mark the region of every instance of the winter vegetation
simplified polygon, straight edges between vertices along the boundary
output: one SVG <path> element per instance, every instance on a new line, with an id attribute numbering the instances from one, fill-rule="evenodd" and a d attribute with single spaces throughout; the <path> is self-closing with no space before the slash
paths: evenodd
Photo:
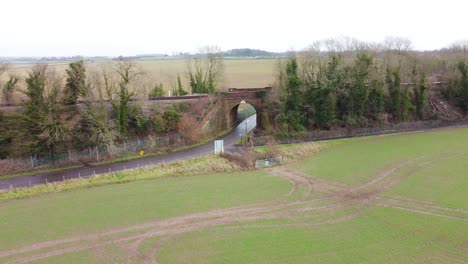
<path id="1" fill-rule="evenodd" d="M 207 111 L 205 101 L 200 105 L 193 103 L 178 103 L 163 107 L 153 105 L 144 111 L 138 98 L 164 96 L 162 84 L 158 84 L 146 95 L 139 94 L 141 88 L 148 85 L 144 78 L 145 73 L 138 68 L 135 62 L 125 60 L 103 65 L 98 71 L 88 71 L 83 61 L 71 62 L 65 70 L 66 77 L 62 77 L 57 71 L 46 64 L 38 64 L 32 67 L 24 80 L 24 89 L 16 86 L 19 79 L 11 75 L 4 85 L 3 92 L 4 102 L 11 103 L 14 92 L 21 92 L 25 97 L 24 103 L 15 111 L 0 111 L 0 159 L 33 155 L 49 155 L 53 158 L 57 154 L 66 152 L 70 150 L 97 149 L 111 155 L 115 152 L 115 144 L 138 138 L 153 139 L 164 135 L 178 134 L 184 143 L 193 143 L 204 138 L 196 129 L 199 121 Z M 221 75 L 220 71 L 213 73 L 214 67 L 205 72 L 205 68 L 212 64 L 208 63 L 199 67 L 198 79 L 193 81 L 192 91 L 209 83 L 214 90 L 214 77 Z M 188 93 L 184 88 L 179 75 L 172 95 L 184 95 Z M 2 73 L 7 71 L 8 65 L 2 64 Z M 197 60 L 203 63 L 206 61 L 204 57 Z M 186 126 L 190 126 L 191 130 L 187 130 Z"/>
<path id="2" fill-rule="evenodd" d="M 366 127 L 378 124 L 395 123 L 440 118 L 429 110 L 429 97 L 445 100 L 467 112 L 466 97 L 468 93 L 466 81 L 466 63 L 465 51 L 455 46 L 450 49 L 430 52 L 422 52 L 412 51 L 410 40 L 399 38 L 389 38 L 381 45 L 360 42 L 352 39 L 319 41 L 306 50 L 293 53 L 285 60 L 279 62 L 277 69 L 276 96 L 272 101 L 273 106 L 269 113 L 283 133 L 291 133 L 307 130 L 322 129 Z"/>
<path id="3" fill-rule="evenodd" d="M 3 105 L 17 105 L 14 111 L 0 111 L 0 159 L 8 158 L 46 156 L 54 160 L 56 156 L 70 151 L 99 150 L 105 155 L 112 156 L 117 155 L 116 146 L 125 142 L 139 139 L 152 140 L 161 137 L 177 135 L 177 144 L 193 143 L 207 138 L 199 130 L 200 122 L 208 112 L 207 106 L 181 103 L 166 107 L 157 105 L 145 106 L 140 102 L 148 97 L 179 96 L 190 94 L 213 94 L 225 91 L 226 83 L 245 83 L 245 79 L 262 81 L 262 86 L 273 85 L 272 93 L 263 95 L 262 128 L 271 133 L 283 138 L 306 131 L 366 128 L 398 123 L 441 119 L 462 120 L 468 108 L 468 85 L 466 53 L 466 43 L 456 43 L 448 48 L 432 51 L 412 51 L 410 40 L 403 38 L 391 37 L 380 43 L 365 43 L 351 38 L 331 39 L 317 42 L 307 48 L 276 59 L 262 60 L 245 60 L 225 59 L 226 54 L 263 54 L 259 51 L 245 49 L 223 52 L 217 47 L 209 46 L 192 55 L 186 53 L 181 60 L 136 61 L 125 58 L 96 62 L 80 60 L 63 64 L 38 64 L 18 72 L 10 64 L 2 63 L 0 69 Z M 152 75 L 166 67 L 171 71 L 158 81 Z M 150 65 L 158 65 L 158 70 L 152 69 Z"/>

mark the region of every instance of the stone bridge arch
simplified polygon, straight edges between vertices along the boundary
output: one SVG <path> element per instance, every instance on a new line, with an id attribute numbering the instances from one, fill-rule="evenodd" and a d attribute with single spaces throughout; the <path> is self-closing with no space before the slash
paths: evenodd
<path id="1" fill-rule="evenodd" d="M 230 88 L 228 92 L 220 93 L 215 96 L 216 104 L 214 109 L 206 116 L 201 125 L 201 131 L 205 133 L 221 132 L 232 128 L 236 125 L 237 108 L 242 100 L 250 104 L 255 108 L 257 115 L 257 126 L 261 126 L 262 122 L 263 102 L 266 95 L 271 91 L 271 87 L 267 87 L 263 88 Z"/>
<path id="2" fill-rule="evenodd" d="M 264 88 L 230 88 L 227 93 L 220 95 L 220 100 L 223 106 L 222 108 L 223 118 L 225 121 L 223 125 L 225 129 L 234 127 L 236 125 L 237 117 L 237 110 L 242 101 L 244 101 L 254 107 L 256 111 L 257 115 L 257 126 L 261 126 L 262 123 L 263 101 L 266 95 L 271 91 L 271 87 L 266 87 Z"/>
<path id="3" fill-rule="evenodd" d="M 242 102 L 249 104 L 254 107 L 257 113 L 257 124 L 259 124 L 261 118 L 259 117 L 258 113 L 261 112 L 262 104 L 261 100 L 257 99 L 233 99 L 229 100 L 226 100 L 223 102 L 224 106 L 225 119 L 227 120 L 227 127 L 234 127 L 237 125 L 238 117 L 238 109 Z"/>

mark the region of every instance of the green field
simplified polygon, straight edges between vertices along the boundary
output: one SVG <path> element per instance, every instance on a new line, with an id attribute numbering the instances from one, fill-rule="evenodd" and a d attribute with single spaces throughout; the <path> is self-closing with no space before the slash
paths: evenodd
<path id="1" fill-rule="evenodd" d="M 323 150 L 309 157 L 280 166 L 260 171 L 163 178 L 44 195 L 0 203 L 0 262 L 13 263 L 343 263 L 468 263 L 468 127 L 425 132 L 390 135 L 322 142 Z"/>
<path id="2" fill-rule="evenodd" d="M 294 168 L 305 172 L 311 175 L 323 177 L 329 180 L 351 185 L 360 184 L 365 182 L 384 168 L 401 163 L 409 159 L 413 159 L 428 155 L 447 152 L 448 153 L 459 150 L 463 151 L 468 148 L 468 129 L 464 128 L 444 130 L 428 133 L 422 133 L 418 132 L 406 134 L 401 134 L 387 135 L 355 139 L 345 139 L 339 141 L 350 141 L 346 144 L 338 144 L 334 147 L 301 163 L 294 164 Z"/>

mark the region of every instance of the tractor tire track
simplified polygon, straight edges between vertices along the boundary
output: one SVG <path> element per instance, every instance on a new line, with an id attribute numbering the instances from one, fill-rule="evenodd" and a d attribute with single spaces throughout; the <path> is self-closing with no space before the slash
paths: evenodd
<path id="1" fill-rule="evenodd" d="M 126 251 L 128 257 L 124 260 L 129 263 L 136 259 L 140 262 L 153 263 L 158 263 L 155 255 L 164 242 L 177 235 L 220 225 L 232 225 L 225 228 L 230 228 L 234 225 L 247 222 L 262 220 L 288 218 L 301 215 L 305 212 L 336 210 L 347 208 L 351 208 L 351 212 L 338 218 L 315 222 L 287 224 L 278 226 L 311 226 L 323 224 L 330 224 L 351 219 L 360 214 L 356 209 L 371 206 L 389 207 L 423 214 L 427 214 L 467 221 L 466 218 L 446 213 L 455 211 L 446 208 L 390 198 L 384 198 L 379 195 L 399 182 L 402 177 L 408 177 L 419 169 L 439 160 L 457 156 L 440 157 L 445 153 L 430 154 L 400 163 L 379 173 L 376 177 L 357 187 L 348 187 L 306 175 L 285 167 L 278 167 L 266 170 L 272 174 L 288 180 L 291 184 L 291 189 L 283 198 L 287 198 L 298 192 L 301 186 L 305 189 L 300 199 L 292 202 L 282 201 L 276 201 L 256 203 L 250 205 L 219 209 L 150 222 L 145 224 L 122 228 L 118 228 L 92 234 L 81 235 L 63 239 L 45 242 L 6 251 L 0 252 L 0 257 L 7 257 L 42 250 L 43 252 L 29 256 L 17 258 L 6 263 L 26 263 L 50 257 L 93 248 L 97 249 L 110 245 L 117 245 Z M 137 251 L 144 239 L 157 237 L 158 241 L 153 249 L 145 254 Z M 308 200 L 313 191 L 323 192 L 327 195 L 323 198 Z M 401 175 L 397 173 L 410 165 L 415 167 Z M 126 235 L 122 237 L 111 237 L 121 235 L 127 232 L 141 232 L 137 234 Z M 72 244 L 62 248 L 52 248 L 64 244 Z M 455 209 L 459 213 L 465 214 L 467 210 Z M 423 159 L 434 157 L 428 161 Z M 320 204 L 328 201 L 328 204 Z M 258 225 L 267 227 L 269 225 Z"/>

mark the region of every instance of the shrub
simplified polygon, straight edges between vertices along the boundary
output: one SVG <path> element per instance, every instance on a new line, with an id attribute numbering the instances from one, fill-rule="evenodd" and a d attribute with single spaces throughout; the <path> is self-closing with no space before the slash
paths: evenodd
<path id="1" fill-rule="evenodd" d="M 158 115 L 155 115 L 151 118 L 150 123 L 151 127 L 154 133 L 161 133 L 166 131 L 167 130 L 165 121 L 162 117 Z"/>
<path id="2" fill-rule="evenodd" d="M 161 84 L 159 85 L 155 85 L 155 86 L 150 92 L 148 96 L 151 97 L 160 97 L 164 96 L 164 94 L 163 85 Z"/>
<path id="3" fill-rule="evenodd" d="M 256 155 L 253 153 L 245 150 L 241 150 L 240 152 L 235 153 L 227 152 L 223 154 L 220 156 L 227 160 L 236 164 L 240 167 L 245 170 L 254 168 L 255 164 Z"/>
<path id="4" fill-rule="evenodd" d="M 177 125 L 181 118 L 181 114 L 175 109 L 169 109 L 164 112 L 163 119 L 164 119 L 166 123 L 166 127 L 167 131 L 172 131 L 176 129 L 177 127 Z"/>
<path id="5" fill-rule="evenodd" d="M 263 157 L 261 158 L 267 158 L 267 157 L 271 158 L 280 156 L 281 154 L 281 152 L 279 148 L 278 149 L 278 144 L 276 140 L 274 139 L 269 139 L 266 145 L 265 151 L 262 154 Z"/>
<path id="6" fill-rule="evenodd" d="M 190 143 L 195 142 L 200 139 L 201 135 L 199 129 L 197 129 L 198 125 L 199 122 L 191 115 L 187 113 L 184 113 L 178 123 L 178 130 L 179 132 L 187 143 Z"/>
<path id="7" fill-rule="evenodd" d="M 148 125 L 148 121 L 143 112 L 141 107 L 137 105 L 131 105 L 129 109 L 128 119 L 129 121 L 129 129 L 130 129 L 132 133 L 141 134 L 145 133 Z"/>

